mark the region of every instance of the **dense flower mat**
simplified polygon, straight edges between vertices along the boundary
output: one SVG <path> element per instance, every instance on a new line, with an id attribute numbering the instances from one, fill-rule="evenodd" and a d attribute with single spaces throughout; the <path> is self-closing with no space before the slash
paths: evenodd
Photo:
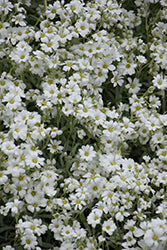
<path id="1" fill-rule="evenodd" d="M 89 1 L 75 0 L 70 1 L 0 0 L 0 144 L 0 248 L 4 250 L 39 249 L 67 250 L 120 249 L 138 249 L 167 250 L 167 90 L 167 0 L 138 0 L 134 1 L 98 0 Z"/>

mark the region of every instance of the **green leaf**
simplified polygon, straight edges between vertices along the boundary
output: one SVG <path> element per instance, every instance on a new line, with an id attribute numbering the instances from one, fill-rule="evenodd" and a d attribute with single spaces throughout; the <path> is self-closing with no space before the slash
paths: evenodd
<path id="1" fill-rule="evenodd" d="M 5 226 L 1 228 L 0 229 L 0 233 L 10 230 L 14 230 L 14 227 L 12 226 Z"/>

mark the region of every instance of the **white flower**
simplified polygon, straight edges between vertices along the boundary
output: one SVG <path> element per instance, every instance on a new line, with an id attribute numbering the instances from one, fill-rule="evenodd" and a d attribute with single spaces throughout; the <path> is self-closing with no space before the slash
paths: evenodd
<path id="1" fill-rule="evenodd" d="M 79 102 L 80 102 L 81 98 L 82 99 L 80 95 L 81 94 L 79 94 L 75 92 L 73 92 L 72 94 L 71 92 L 71 96 L 70 94 L 68 98 L 70 103 L 74 103 L 75 104 Z"/>
<path id="2" fill-rule="evenodd" d="M 124 235 L 124 240 L 125 238 L 126 242 L 122 243 L 122 246 L 126 248 L 124 249 L 129 249 L 129 246 L 131 246 L 135 245 L 136 241 L 136 240 L 133 236 L 132 232 L 129 232 Z"/>
<path id="3" fill-rule="evenodd" d="M 6 106 L 11 110 L 16 109 L 19 107 L 20 107 L 21 103 L 21 99 L 19 95 L 15 95 L 14 93 L 10 93 L 9 91 L 9 93 L 5 95 L 2 101 L 4 102 L 8 102 Z"/>
<path id="4" fill-rule="evenodd" d="M 66 241 L 62 243 L 60 247 L 57 249 L 58 248 L 55 249 L 54 247 L 54 250 L 66 250 L 75 249 L 74 244 L 70 242 L 69 243 L 66 239 Z M 69 240 L 70 240 L 70 239 L 69 238 Z"/>
<path id="5" fill-rule="evenodd" d="M 81 129 L 77 131 L 78 137 L 81 139 L 83 139 L 86 134 L 84 130 L 82 129 Z"/>
<path id="6" fill-rule="evenodd" d="M 46 205 L 46 199 L 44 197 L 44 192 L 42 191 L 40 186 L 36 186 L 34 189 L 30 188 L 28 190 L 26 195 L 25 196 L 25 200 L 27 203 L 27 209 L 32 212 L 34 212 L 34 210 L 40 211 L 39 210 L 41 209 L 39 208 L 40 206 L 45 207 Z"/>
<path id="7" fill-rule="evenodd" d="M 128 80 L 129 82 L 130 83 L 125 86 L 128 90 L 130 92 L 128 93 L 135 94 L 138 92 L 139 92 L 141 85 L 142 84 L 138 82 L 140 81 L 136 78 L 133 79 L 129 77 Z"/>
<path id="8" fill-rule="evenodd" d="M 167 87 L 167 77 L 165 76 L 164 78 L 162 72 L 161 74 L 159 74 L 156 76 L 154 78 L 152 82 L 153 82 L 154 86 L 158 88 L 158 89 L 165 90 Z"/>
<path id="9" fill-rule="evenodd" d="M 92 116 L 92 114 L 94 111 L 92 107 L 91 108 L 91 104 L 85 105 L 79 104 L 76 113 L 77 111 L 77 117 L 81 119 L 81 117 L 84 118 L 89 118 L 87 117 Z"/>
<path id="10" fill-rule="evenodd" d="M 82 21 L 84 20 L 79 20 L 75 25 L 79 33 L 82 37 L 85 37 L 89 32 L 89 25 L 87 21 L 87 20 Z"/>
<path id="11" fill-rule="evenodd" d="M 81 208 L 86 205 L 86 202 L 81 198 L 77 196 L 79 195 L 70 194 L 70 197 L 71 203 L 74 207 L 75 210 L 79 209 L 79 210 L 83 209 Z"/>
<path id="12" fill-rule="evenodd" d="M 46 13 L 47 17 L 52 20 L 53 19 L 54 19 L 57 13 L 57 10 L 61 8 L 60 2 L 58 1 L 57 1 L 52 4 L 54 5 L 49 4 L 47 8 Z"/>
<path id="13" fill-rule="evenodd" d="M 77 70 L 78 68 L 78 67 L 73 61 L 69 60 L 67 60 L 64 67 L 63 68 L 64 71 L 70 71 L 70 69 L 72 69 Z"/>
<path id="14" fill-rule="evenodd" d="M 50 142 L 52 143 L 48 144 L 48 148 L 51 153 L 55 153 L 63 150 L 63 146 L 60 146 L 61 141 L 54 140 L 50 140 Z"/>
<path id="15" fill-rule="evenodd" d="M 44 164 L 44 158 L 33 155 L 32 154 L 30 158 L 29 156 L 26 160 L 26 164 L 31 168 L 36 167 L 37 168 L 41 168 Z"/>
<path id="16" fill-rule="evenodd" d="M 138 61 L 141 63 L 146 63 L 147 61 L 147 60 L 144 56 L 140 55 L 141 56 L 137 56 Z"/>
<path id="17" fill-rule="evenodd" d="M 121 72 L 123 76 L 124 75 L 133 75 L 135 73 L 135 69 L 137 65 L 132 59 L 126 59 L 128 60 L 123 59 L 118 65 L 119 72 Z"/>
<path id="18" fill-rule="evenodd" d="M 143 230 L 139 228 L 138 229 L 135 225 L 135 221 L 133 220 L 128 220 L 124 227 L 125 229 L 129 230 L 129 233 L 130 231 L 133 235 L 133 236 L 137 237 L 141 237 L 143 234 Z"/>
<path id="19" fill-rule="evenodd" d="M 18 24 L 21 26 L 26 26 L 26 22 L 24 21 L 25 17 L 25 15 L 24 15 L 20 13 L 18 14 L 17 15 L 12 17 L 12 22 L 15 22 L 16 26 Z"/>
<path id="20" fill-rule="evenodd" d="M 10 128 L 13 135 L 13 138 L 17 140 L 19 138 L 23 140 L 25 140 L 27 136 L 27 125 L 24 124 L 26 123 L 21 122 L 19 123 L 15 123 L 11 124 Z"/>
<path id="21" fill-rule="evenodd" d="M 79 148 L 79 155 L 82 161 L 83 160 L 90 161 L 96 156 L 96 152 L 94 150 L 93 146 L 87 145 L 86 146 L 82 146 L 80 150 Z"/>
<path id="22" fill-rule="evenodd" d="M 12 202 L 8 202 L 6 203 L 6 207 L 11 209 L 12 215 L 14 216 L 20 212 L 20 210 L 21 212 L 24 204 L 24 202 L 17 199 L 13 199 L 15 200 Z"/>
<path id="23" fill-rule="evenodd" d="M 72 236 L 72 238 L 76 236 L 76 235 L 73 229 L 70 225 L 66 225 L 68 226 L 64 226 L 61 231 L 61 235 L 64 236 L 65 239 L 71 238 Z"/>
<path id="24" fill-rule="evenodd" d="M 16 63 L 20 63 L 22 62 L 24 63 L 29 60 L 29 55 L 27 51 L 25 50 L 19 50 L 15 49 L 17 50 L 12 51 L 10 55 L 11 59 L 15 61 Z"/>
<path id="25" fill-rule="evenodd" d="M 130 215 L 129 212 L 125 211 L 124 207 L 121 207 L 117 213 L 116 212 L 115 218 L 119 221 L 123 221 L 124 219 L 124 217 L 128 217 Z"/>
<path id="26" fill-rule="evenodd" d="M 102 112 L 99 110 L 95 110 L 92 116 L 93 116 L 94 121 L 95 119 L 95 124 L 97 125 L 104 124 L 104 122 L 106 119 L 106 115 Z"/>
<path id="27" fill-rule="evenodd" d="M 105 237 L 104 238 L 101 234 L 98 238 L 98 239 L 100 243 L 105 241 L 106 240 Z"/>
<path id="28" fill-rule="evenodd" d="M 99 224 L 101 219 L 102 213 L 102 211 L 98 209 L 94 209 L 88 216 L 87 218 L 88 224 L 91 224 L 94 229 L 98 223 Z"/>
<path id="29" fill-rule="evenodd" d="M 61 197 L 63 198 L 57 198 L 55 202 L 57 204 L 64 209 L 65 207 L 66 210 L 70 210 L 71 208 L 70 204 L 68 200 L 68 199 Z"/>
<path id="30" fill-rule="evenodd" d="M 155 232 L 151 229 L 149 229 L 145 232 L 144 237 L 144 242 L 148 245 L 146 246 L 151 247 L 155 246 L 158 247 L 160 238 L 160 235 L 156 233 L 153 233 Z"/>
<path id="31" fill-rule="evenodd" d="M 123 78 L 124 77 L 117 72 L 115 70 L 113 73 L 113 77 L 111 79 L 111 83 L 113 83 L 113 86 L 116 87 L 117 85 L 122 86 L 124 81 Z"/>
<path id="32" fill-rule="evenodd" d="M 104 169 L 107 173 L 112 173 L 116 171 L 119 171 L 120 169 L 120 163 L 121 163 L 120 159 L 121 159 L 120 155 L 116 154 L 109 153 L 107 154 L 100 154 L 99 158 L 100 164 Z"/>
<path id="33" fill-rule="evenodd" d="M 51 220 L 51 223 L 49 224 L 49 228 L 53 233 L 54 231 L 55 235 L 56 237 L 56 233 L 57 234 L 61 234 L 60 233 L 63 227 L 63 222 L 57 213 L 56 215 L 55 213 L 56 217 L 55 215 L 56 218 Z"/>
<path id="34" fill-rule="evenodd" d="M 13 5 L 11 4 L 12 3 L 7 0 L 0 0 L 0 12 L 3 11 L 6 16 L 12 9 L 13 7 Z"/>
<path id="35" fill-rule="evenodd" d="M 5 171 L 0 171 L 0 185 L 2 185 L 6 183 L 8 179 L 7 175 L 5 175 Z"/>
<path id="36" fill-rule="evenodd" d="M 151 95 L 149 98 L 150 106 L 154 108 L 158 108 L 162 105 L 161 104 L 159 97 L 158 97 Z"/>
<path id="37" fill-rule="evenodd" d="M 159 157 L 160 160 L 166 161 L 167 159 L 167 148 L 163 148 L 165 149 L 160 149 L 156 152 Z"/>
<path id="38" fill-rule="evenodd" d="M 5 154 L 10 155 L 8 154 L 13 154 L 15 151 L 17 147 L 16 146 L 13 142 L 14 141 L 4 141 L 1 145 L 1 149 Z"/>
<path id="39" fill-rule="evenodd" d="M 31 234 L 37 234 L 39 237 L 40 235 L 45 233 L 47 229 L 46 225 L 44 225 L 42 224 L 42 220 L 40 219 L 33 219 L 28 221 L 28 220 L 24 222 L 21 220 L 20 219 L 18 225 L 17 223 L 17 228 L 23 230 L 21 231 L 26 232 L 26 234 L 30 233 Z"/>
<path id="40" fill-rule="evenodd" d="M 83 3 L 80 1 L 76 0 L 72 0 L 68 5 L 67 3 L 67 10 L 68 10 L 70 14 L 74 13 L 78 15 L 79 15 L 82 9 L 82 7 Z"/>
<path id="41" fill-rule="evenodd" d="M 34 249 L 37 245 L 38 244 L 37 239 L 37 238 L 34 234 L 30 233 L 26 233 L 28 234 L 24 234 L 21 238 L 21 244 L 25 246 L 23 247 L 28 250 Z"/>
<path id="42" fill-rule="evenodd" d="M 48 40 L 50 39 L 48 39 L 45 43 L 41 43 L 41 49 L 45 52 L 51 52 L 56 51 L 59 46 L 58 41 L 57 40 L 53 38 L 53 39 Z"/>
<path id="43" fill-rule="evenodd" d="M 2 247 L 2 250 L 15 250 L 12 246 L 8 245 L 4 247 Z"/>
<path id="44" fill-rule="evenodd" d="M 105 220 L 102 226 L 102 230 L 106 232 L 111 236 L 116 229 L 117 228 L 115 224 L 112 219 L 110 219 L 106 221 Z"/>
<path id="45" fill-rule="evenodd" d="M 160 0 L 160 4 L 165 7 L 167 7 L 167 1 L 165 0 Z"/>
<path id="46" fill-rule="evenodd" d="M 167 126 L 167 115 L 165 114 L 161 115 L 159 115 L 159 118 L 163 125 L 166 126 Z"/>

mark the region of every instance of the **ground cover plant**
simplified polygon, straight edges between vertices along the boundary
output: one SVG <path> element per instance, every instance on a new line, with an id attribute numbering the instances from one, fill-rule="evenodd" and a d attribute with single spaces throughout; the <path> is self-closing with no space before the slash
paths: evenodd
<path id="1" fill-rule="evenodd" d="M 39 249 L 82 250 L 104 249 L 167 250 L 167 81 L 167 1 L 163 0 L 119 0 L 94 0 L 90 1 L 76 0 L 68 1 L 0 0 L 0 144 L 0 248 L 4 250 Z"/>

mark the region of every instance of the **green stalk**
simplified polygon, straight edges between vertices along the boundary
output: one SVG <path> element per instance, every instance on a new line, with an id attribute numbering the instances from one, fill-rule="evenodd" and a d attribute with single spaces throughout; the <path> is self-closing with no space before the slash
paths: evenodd
<path id="1" fill-rule="evenodd" d="M 165 94 L 165 90 L 162 90 L 162 110 L 163 114 L 165 111 L 166 103 Z"/>
<path id="2" fill-rule="evenodd" d="M 44 3 L 45 13 L 47 9 L 47 0 L 44 0 Z"/>

